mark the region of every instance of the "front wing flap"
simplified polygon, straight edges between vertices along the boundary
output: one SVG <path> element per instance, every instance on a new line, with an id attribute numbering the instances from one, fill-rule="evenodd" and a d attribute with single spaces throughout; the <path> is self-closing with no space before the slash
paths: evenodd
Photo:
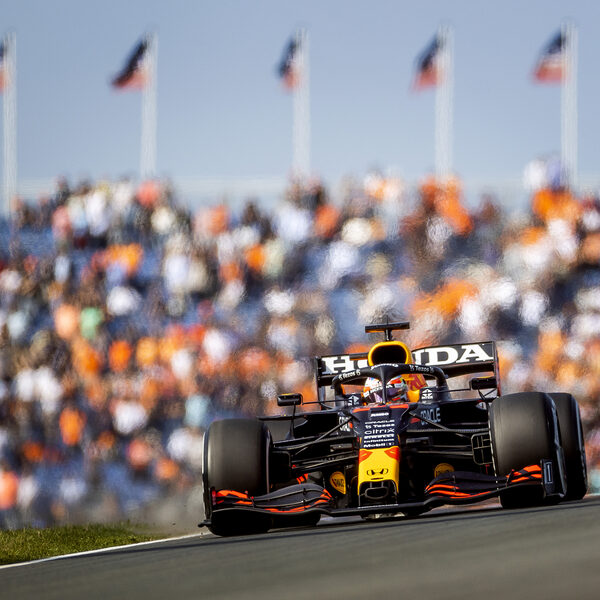
<path id="1" fill-rule="evenodd" d="M 331 507 L 333 499 L 329 492 L 321 486 L 310 483 L 296 484 L 265 495 L 253 497 L 243 493 L 231 490 L 224 490 L 216 491 L 211 495 L 213 511 L 231 508 L 248 509 L 265 513 L 279 513 L 287 515 L 297 513 L 303 513 L 316 508 Z"/>
<path id="2" fill-rule="evenodd" d="M 219 512 L 248 512 L 272 515 L 274 526 L 277 526 L 277 518 L 306 514 L 310 512 L 333 516 L 344 516 L 379 513 L 391 514 L 406 511 L 424 512 L 438 506 L 446 504 L 468 504 L 499 496 L 507 490 L 525 486 L 543 486 L 546 495 L 555 495 L 561 491 L 556 489 L 550 461 L 543 460 L 541 464 L 527 466 L 506 476 L 499 477 L 469 472 L 452 472 L 442 474 L 431 481 L 425 488 L 425 498 L 421 501 L 392 504 L 371 505 L 347 508 L 336 508 L 331 494 L 321 486 L 311 483 L 296 484 L 262 496 L 252 496 L 232 490 L 211 490 L 209 497 L 212 505 L 210 513 Z M 199 525 L 210 525 L 210 519 Z"/>

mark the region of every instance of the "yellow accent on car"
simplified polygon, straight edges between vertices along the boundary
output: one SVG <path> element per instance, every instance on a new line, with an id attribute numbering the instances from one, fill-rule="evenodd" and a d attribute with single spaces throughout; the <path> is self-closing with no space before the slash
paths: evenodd
<path id="1" fill-rule="evenodd" d="M 376 482 L 388 480 L 394 481 L 397 488 L 399 483 L 399 473 L 400 451 L 398 446 L 394 446 L 390 448 L 371 449 L 367 451 L 361 450 L 361 455 L 365 457 L 361 461 L 359 457 L 358 474 L 358 490 L 363 483 Z"/>
<path id="2" fill-rule="evenodd" d="M 339 471 L 336 471 L 330 475 L 329 480 L 331 486 L 337 491 L 342 494 L 346 494 L 346 481 L 345 477 L 343 473 Z"/>
<path id="3" fill-rule="evenodd" d="M 435 467 L 434 474 L 434 478 L 444 473 L 454 472 L 454 470 L 453 466 L 447 463 L 440 463 Z"/>
<path id="4" fill-rule="evenodd" d="M 388 341 L 375 344 L 370 350 L 367 358 L 369 366 L 373 366 L 374 364 L 389 363 L 404 363 L 408 364 L 413 362 L 412 354 L 408 347 L 403 342 L 397 341 Z"/>
<path id="5" fill-rule="evenodd" d="M 370 349 L 367 359 L 369 366 L 384 363 L 389 363 L 410 364 L 414 362 L 411 351 L 403 342 L 397 341 L 378 342 Z M 427 384 L 420 373 L 402 375 L 402 379 L 408 384 L 408 400 L 416 403 L 419 399 L 419 389 Z"/>

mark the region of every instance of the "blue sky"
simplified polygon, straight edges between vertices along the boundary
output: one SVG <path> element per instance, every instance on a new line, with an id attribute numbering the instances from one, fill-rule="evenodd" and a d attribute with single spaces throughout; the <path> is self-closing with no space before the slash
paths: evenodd
<path id="1" fill-rule="evenodd" d="M 410 92 L 415 57 L 428 43 L 441 22 L 454 26 L 455 51 L 454 134 L 454 169 L 463 179 L 492 180 L 519 178 L 528 160 L 560 149 L 560 88 L 532 84 L 531 73 L 538 54 L 566 17 L 572 19 L 579 32 L 579 172 L 592 177 L 598 173 L 600 124 L 597 114 L 600 83 L 598 75 L 600 3 L 593 1 L 400 1 L 244 1 L 64 0 L 5 0 L 0 5 L 0 32 L 16 31 L 18 47 L 18 166 L 20 179 L 49 178 L 63 173 L 73 178 L 134 175 L 139 165 L 140 99 L 139 93 L 115 93 L 108 84 L 144 31 L 157 31 L 159 42 L 158 85 L 158 172 L 170 177 L 284 177 L 291 163 L 291 97 L 283 91 L 274 71 L 290 34 L 300 25 L 309 31 L 311 54 L 312 165 L 315 172 L 331 182 L 346 174 L 360 175 L 372 167 L 391 168 L 413 181 L 433 168 L 433 92 Z"/>

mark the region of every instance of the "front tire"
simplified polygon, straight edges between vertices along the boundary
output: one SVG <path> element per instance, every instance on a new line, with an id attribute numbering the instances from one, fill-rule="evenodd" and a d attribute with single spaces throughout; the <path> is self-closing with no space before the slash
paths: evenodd
<path id="1" fill-rule="evenodd" d="M 495 398 L 490 407 L 490 430 L 494 463 L 497 475 L 506 476 L 513 470 L 519 470 L 526 466 L 540 463 L 542 459 L 551 459 L 560 454 L 559 429 L 555 405 L 548 394 L 537 392 L 511 394 Z M 544 504 L 544 492 L 541 486 L 509 489 L 501 495 L 500 500 L 503 508 L 517 508 Z"/>
<path id="2" fill-rule="evenodd" d="M 561 435 L 561 443 L 564 451 L 567 486 L 565 500 L 579 500 L 587 493 L 587 473 L 586 458 L 582 424 L 578 404 L 571 394 L 565 393 L 551 393 L 551 397 L 555 403 Z"/>
<path id="3" fill-rule="evenodd" d="M 209 428 L 205 442 L 203 478 L 205 510 L 206 519 L 210 521 L 209 530 L 218 535 L 231 535 L 266 532 L 270 526 L 270 520 L 262 515 L 254 515 L 250 513 L 237 514 L 233 512 L 212 512 L 211 490 L 231 490 L 255 496 L 267 493 L 269 488 L 268 470 L 269 466 L 270 438 L 269 430 L 262 422 L 252 419 L 228 419 L 214 422 Z"/>

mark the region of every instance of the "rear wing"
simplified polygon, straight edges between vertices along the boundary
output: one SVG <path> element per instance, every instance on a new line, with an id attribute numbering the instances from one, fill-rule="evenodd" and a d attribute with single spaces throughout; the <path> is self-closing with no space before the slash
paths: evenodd
<path id="1" fill-rule="evenodd" d="M 483 373 L 495 379 L 495 385 L 490 385 L 490 389 L 495 388 L 500 395 L 500 386 L 497 351 L 495 341 L 482 342 L 426 347 L 418 349 L 412 351 L 414 362 L 421 365 L 441 367 L 448 378 L 474 373 Z M 339 374 L 368 366 L 367 353 L 358 353 L 354 354 L 330 355 L 314 358 L 315 366 L 316 382 L 318 391 L 325 387 L 330 386 L 334 377 Z"/>
<path id="2" fill-rule="evenodd" d="M 356 353 L 354 354 L 330 355 L 314 358 L 317 389 L 331 385 L 333 378 L 337 375 L 368 366 L 367 353 Z"/>
<path id="3" fill-rule="evenodd" d="M 471 373 L 491 373 L 498 378 L 498 361 L 496 344 L 492 341 L 484 342 L 427 347 L 418 349 L 412 351 L 415 363 L 428 366 L 437 366 L 442 368 L 448 377 L 454 377 Z"/>

